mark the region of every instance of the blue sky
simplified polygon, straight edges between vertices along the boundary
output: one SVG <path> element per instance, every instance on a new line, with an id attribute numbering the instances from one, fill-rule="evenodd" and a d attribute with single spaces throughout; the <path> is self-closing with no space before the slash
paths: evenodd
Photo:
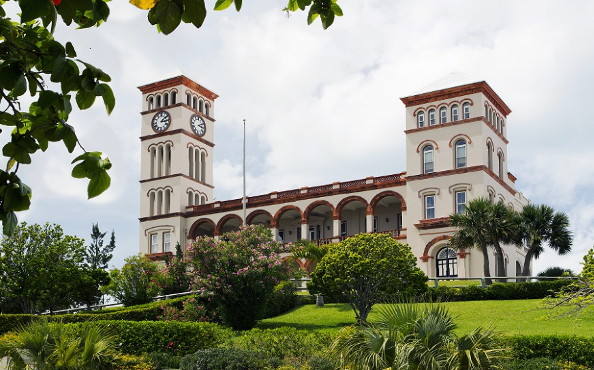
<path id="1" fill-rule="evenodd" d="M 34 164 L 22 168 L 20 174 L 33 189 L 33 204 L 30 211 L 19 214 L 21 220 L 40 223 L 48 222 L 61 224 L 67 233 L 88 239 L 92 223 L 98 222 L 103 231 L 115 230 L 118 245 L 112 264 L 122 266 L 124 258 L 138 252 L 140 129 L 141 95 L 137 87 L 154 81 L 178 67 L 220 95 L 215 104 L 215 198 L 222 200 L 241 196 L 241 166 L 242 120 L 247 119 L 248 135 L 247 159 L 249 195 L 405 171 L 404 107 L 399 98 L 455 70 L 488 82 L 512 110 L 508 120 L 508 168 L 518 179 L 515 186 L 535 203 L 545 203 L 569 215 L 575 241 L 572 254 L 559 257 L 549 251 L 536 262 L 536 272 L 554 264 L 580 271 L 581 258 L 594 243 L 594 176 L 592 136 L 589 108 L 594 97 L 594 43 L 590 42 L 594 32 L 594 4 L 590 1 L 555 2 L 551 1 L 395 1 L 378 0 L 338 1 L 345 13 L 325 32 L 319 22 L 307 27 L 306 14 L 296 13 L 287 18 L 282 11 L 283 1 L 246 1 L 240 14 L 231 9 L 221 12 L 210 11 L 201 30 L 183 23 L 171 36 L 160 35 L 146 20 L 146 13 L 121 0 L 110 2 L 111 18 L 98 29 L 74 30 L 59 24 L 56 36 L 60 41 L 72 40 L 80 58 L 109 72 L 117 101 L 113 114 L 108 117 L 100 104 L 86 111 L 73 114 L 70 118 L 85 149 L 105 152 L 113 163 L 112 186 L 103 196 L 87 202 L 84 182 L 70 178 L 71 160 L 80 153 L 68 154 L 61 144 L 34 156 Z M 212 9 L 214 2 L 207 0 L 207 8 Z"/>

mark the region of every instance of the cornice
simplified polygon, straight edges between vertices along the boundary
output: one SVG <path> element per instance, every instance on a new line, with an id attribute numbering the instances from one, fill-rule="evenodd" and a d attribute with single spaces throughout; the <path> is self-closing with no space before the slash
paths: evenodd
<path id="1" fill-rule="evenodd" d="M 211 147 L 215 147 L 215 144 L 198 136 L 187 130 L 183 129 L 174 129 L 176 130 L 166 131 L 162 133 L 158 133 L 144 136 L 141 136 L 140 139 L 142 141 L 169 136 L 180 134 L 186 135 L 191 138 Z"/>
<path id="2" fill-rule="evenodd" d="M 218 98 L 217 94 L 199 84 L 182 75 L 182 76 L 173 77 L 168 79 L 137 87 L 144 94 L 161 90 L 176 86 L 181 85 L 185 86 L 199 93 L 205 97 L 213 101 Z"/>
<path id="3" fill-rule="evenodd" d="M 180 107 L 184 107 L 188 109 L 196 114 L 200 115 L 202 118 L 210 120 L 212 122 L 216 122 L 216 121 L 213 117 L 207 116 L 205 114 L 194 108 L 193 108 L 185 103 L 181 102 L 178 103 L 169 105 L 140 112 L 141 115 L 145 115 L 154 113 L 171 108 Z"/>
<path id="4" fill-rule="evenodd" d="M 503 113 L 506 118 L 512 111 L 485 81 L 475 83 L 459 86 L 444 89 L 420 94 L 401 98 L 401 101 L 408 107 L 444 100 L 477 93 L 483 93 L 492 104 L 496 106 L 499 111 Z"/>
<path id="5" fill-rule="evenodd" d="M 496 130 L 494 126 L 490 123 L 487 120 L 483 115 L 479 117 L 475 117 L 442 124 L 438 124 L 417 128 L 409 129 L 404 131 L 405 134 L 409 134 L 413 133 L 420 132 L 459 125 L 475 122 L 481 121 L 487 125 L 506 145 L 510 142 L 503 136 L 503 134 Z"/>
<path id="6" fill-rule="evenodd" d="M 167 179 L 175 177 L 182 177 L 186 179 L 190 180 L 198 184 L 214 189 L 214 186 L 200 181 L 193 178 L 187 175 L 180 173 L 176 174 L 174 174 L 170 175 L 157 177 L 149 179 L 145 179 L 138 181 L 141 183 L 145 183 L 160 180 Z"/>

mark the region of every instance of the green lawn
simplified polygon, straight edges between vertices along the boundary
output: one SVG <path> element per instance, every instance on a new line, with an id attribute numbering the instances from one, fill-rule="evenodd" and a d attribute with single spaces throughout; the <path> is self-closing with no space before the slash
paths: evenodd
<path id="1" fill-rule="evenodd" d="M 549 315 L 557 316 L 558 311 L 553 311 L 542 308 L 541 300 L 514 300 L 510 301 L 489 301 L 455 302 L 445 303 L 455 318 L 459 327 L 457 333 L 466 333 L 479 326 L 486 327 L 491 326 L 507 335 L 526 334 L 560 334 L 586 336 L 594 336 L 594 308 L 588 309 L 578 317 L 548 318 Z M 344 326 L 355 324 L 354 313 L 348 304 L 328 304 L 324 307 L 317 307 L 313 305 L 302 306 L 286 314 L 261 321 L 257 327 L 264 329 L 287 326 L 312 331 L 326 331 L 335 332 Z M 375 306 L 370 315 L 370 322 L 374 319 Z"/>

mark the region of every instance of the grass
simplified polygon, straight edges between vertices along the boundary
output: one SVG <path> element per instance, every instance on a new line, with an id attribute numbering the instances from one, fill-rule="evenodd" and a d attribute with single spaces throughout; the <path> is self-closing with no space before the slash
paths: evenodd
<path id="1" fill-rule="evenodd" d="M 450 302 L 446 304 L 458 324 L 457 334 L 468 333 L 477 327 L 492 327 L 505 335 L 513 335 L 552 334 L 563 335 L 594 336 L 594 308 L 588 309 L 578 317 L 556 317 L 560 311 L 553 311 L 543 308 L 541 300 L 510 300 L 506 301 L 490 301 Z M 336 332 L 345 326 L 355 324 L 354 313 L 348 304 L 327 304 L 323 307 L 317 307 L 313 305 L 307 305 L 299 307 L 283 315 L 261 321 L 257 326 L 262 329 L 270 329 L 280 327 L 292 327 L 303 330 L 329 332 Z M 377 306 L 370 312 L 370 321 L 374 320 L 374 314 L 377 310 Z"/>
<path id="2" fill-rule="evenodd" d="M 443 286 L 458 287 L 465 286 L 478 285 L 482 284 L 480 279 L 477 280 L 439 280 L 438 282 L 438 286 Z M 436 286 L 434 280 L 430 280 L 427 282 L 428 286 L 432 287 Z"/>

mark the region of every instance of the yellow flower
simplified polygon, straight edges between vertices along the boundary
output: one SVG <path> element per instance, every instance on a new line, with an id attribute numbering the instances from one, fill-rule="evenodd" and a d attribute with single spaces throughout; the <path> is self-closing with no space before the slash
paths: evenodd
<path id="1" fill-rule="evenodd" d="M 130 0 L 130 3 L 135 6 L 141 9 L 146 10 L 153 8 L 156 4 L 158 0 Z"/>

